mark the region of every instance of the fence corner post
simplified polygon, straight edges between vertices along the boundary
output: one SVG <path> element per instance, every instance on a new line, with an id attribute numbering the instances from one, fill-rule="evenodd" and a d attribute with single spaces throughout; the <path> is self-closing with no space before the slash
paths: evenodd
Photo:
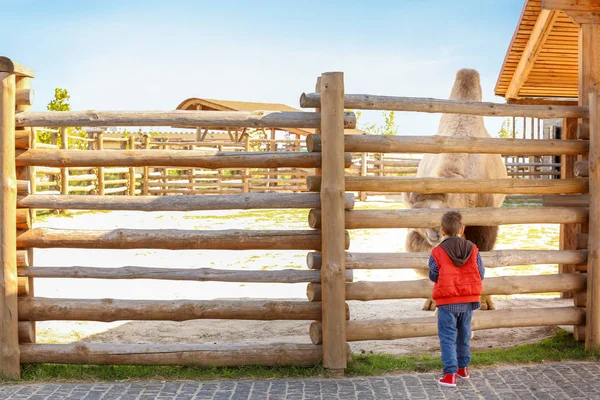
<path id="1" fill-rule="evenodd" d="M 15 162 L 15 120 L 16 98 L 16 78 L 14 72 L 2 67 L 0 71 L 0 376 L 5 378 L 16 379 L 20 377 L 20 359 L 18 329 L 18 305 L 17 301 L 18 289 L 16 259 L 16 206 L 17 184 Z"/>
<path id="2" fill-rule="evenodd" d="M 588 254 L 586 328 L 585 343 L 586 350 L 600 350 L 600 93 L 591 93 L 589 106 L 590 110 L 589 127 L 589 232 Z"/>
<path id="3" fill-rule="evenodd" d="M 344 197 L 345 193 L 344 146 L 344 80 L 342 72 L 329 72 L 321 75 L 321 124 L 322 146 L 322 185 L 321 189 L 322 231 L 322 246 L 323 262 L 321 271 L 322 297 L 323 348 L 323 365 L 335 375 L 342 375 L 347 364 L 345 296 L 345 230 Z"/>

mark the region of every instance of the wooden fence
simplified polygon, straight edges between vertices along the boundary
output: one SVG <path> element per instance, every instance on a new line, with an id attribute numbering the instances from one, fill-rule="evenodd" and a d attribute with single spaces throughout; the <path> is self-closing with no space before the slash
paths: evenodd
<path id="1" fill-rule="evenodd" d="M 216 169 L 152 167 L 145 166 L 136 168 L 124 167 L 38 167 L 35 171 L 36 180 L 34 192 L 40 194 L 121 194 L 132 195 L 217 194 L 280 192 L 306 192 L 305 178 L 315 173 L 313 168 L 280 168 Z M 198 154 L 214 154 L 224 152 L 238 152 L 268 149 L 275 151 L 307 151 L 303 140 L 247 140 L 241 144 L 226 142 L 206 142 L 151 140 L 148 135 L 119 138 L 104 137 L 101 131 L 93 138 L 69 137 L 70 141 L 82 140 L 90 143 L 89 151 L 104 149 L 107 143 L 112 144 L 116 143 L 123 149 L 146 149 L 153 150 L 166 149 L 194 151 Z M 361 176 L 415 176 L 421 154 L 352 153 L 352 164 L 347 170 L 348 175 Z M 539 156 L 505 156 L 506 160 L 514 158 L 513 162 L 505 162 L 509 176 L 528 179 L 551 179 L 560 177 L 560 163 L 546 162 Z M 59 145 L 38 143 L 36 147 L 46 149 L 58 149 Z M 368 192 L 360 192 L 360 200 L 366 200 Z M 62 149 L 69 149 L 63 144 Z"/>
<path id="2" fill-rule="evenodd" d="M 587 156 L 597 161 L 600 114 L 600 95 L 591 95 L 591 106 L 532 106 L 344 94 L 343 73 L 324 73 L 317 84 L 317 93 L 302 95 L 301 106 L 315 108 L 317 112 L 94 112 L 32 112 L 24 108 L 22 93 L 28 91 L 31 72 L 4 58 L 0 59 L 0 79 L 3 83 L 0 98 L 1 209 L 0 278 L 0 375 L 18 378 L 20 363 L 153 364 L 234 365 L 316 364 L 319 360 L 334 373 L 342 373 L 347 364 L 347 341 L 392 339 L 436 334 L 436 318 L 349 321 L 351 310 L 346 301 L 430 297 L 432 283 L 426 280 L 406 282 L 354 282 L 351 273 L 354 269 L 425 268 L 427 253 L 349 253 L 349 229 L 422 227 L 435 226 L 444 210 L 353 210 L 354 197 L 346 191 L 497 193 L 564 195 L 589 194 L 589 201 L 557 208 L 497 209 L 461 209 L 468 224 L 553 223 L 590 226 L 577 248 L 551 251 L 491 251 L 482 255 L 490 268 L 524 264 L 558 263 L 576 266 L 572 272 L 538 276 L 509 276 L 484 280 L 485 294 L 508 294 L 573 291 L 577 303 L 573 307 L 487 311 L 474 316 L 474 329 L 556 325 L 574 325 L 577 338 L 585 337 L 587 349 L 600 349 L 600 289 L 598 254 L 584 250 L 588 241 L 592 249 L 598 246 L 598 172 L 592 167 L 588 178 L 544 180 L 502 179 L 491 181 L 428 179 L 393 176 L 354 176 L 345 174 L 354 153 L 474 153 Z M 166 168 L 208 169 L 309 168 L 320 174 L 307 177 L 310 193 L 265 193 L 206 196 L 100 196 L 42 195 L 29 193 L 29 168 L 105 168 L 109 165 L 120 168 L 143 168 L 153 164 Z M 297 127 L 318 129 L 307 140 L 308 152 L 233 153 L 197 156 L 194 152 L 165 149 L 79 151 L 31 148 L 30 128 L 68 126 L 160 126 L 178 124 L 211 128 L 221 126 Z M 184 320 L 201 318 L 314 321 L 307 330 L 314 344 L 251 345 L 160 344 L 128 345 L 101 344 L 51 345 L 35 344 L 35 321 L 48 320 Z M 386 137 L 374 135 L 344 135 L 344 129 L 355 127 L 355 114 L 343 112 L 347 108 L 491 115 L 580 118 L 591 119 L 590 140 L 531 140 L 432 137 Z M 311 208 L 308 230 L 204 230 L 117 229 L 112 231 L 31 228 L 31 208 L 60 209 L 174 211 L 267 208 Z M 212 269 L 130 268 L 47 267 L 31 259 L 32 248 L 105 248 L 308 250 L 308 270 L 239 272 Z M 205 301 L 111 300 L 36 298 L 32 282 L 40 278 L 108 279 L 171 279 L 249 282 L 307 282 L 308 301 L 248 300 Z M 578 202 L 582 197 L 559 197 L 555 202 Z"/>

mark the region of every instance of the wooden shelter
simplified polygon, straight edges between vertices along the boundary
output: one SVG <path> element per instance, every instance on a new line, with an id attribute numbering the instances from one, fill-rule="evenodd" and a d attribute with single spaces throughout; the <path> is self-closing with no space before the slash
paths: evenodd
<path id="1" fill-rule="evenodd" d="M 600 0 L 526 0 L 517 26 L 507 52 L 495 89 L 495 94 L 504 97 L 509 103 L 542 104 L 556 105 L 563 104 L 576 104 L 580 106 L 590 106 L 590 115 L 595 104 L 590 104 L 600 90 Z M 593 176 L 598 176 L 598 157 L 595 153 L 598 149 L 598 126 L 590 126 L 590 120 L 586 118 L 564 118 L 562 125 L 562 139 L 590 139 L 590 154 L 583 156 L 563 155 L 561 161 L 562 178 L 572 178 L 576 176 L 589 176 L 591 181 Z M 576 249 L 576 235 L 595 232 L 591 237 L 600 234 L 597 214 L 599 199 L 594 185 L 590 185 L 590 210 L 589 225 L 561 224 L 561 249 Z M 586 297 L 575 297 L 575 306 L 588 305 L 588 317 L 597 315 L 600 302 L 600 291 L 591 290 Z M 588 263 L 588 280 L 597 282 L 600 278 L 600 264 L 598 260 L 596 239 L 589 239 L 588 248 L 594 249 Z M 589 323 L 585 336 L 587 348 L 597 348 L 600 335 L 600 323 Z M 562 273 L 576 269 L 574 265 L 561 265 Z M 586 166 L 586 173 L 577 175 L 580 169 L 575 166 Z"/>
<path id="2" fill-rule="evenodd" d="M 206 99 L 192 97 L 185 100 L 178 105 L 176 110 L 192 110 L 215 111 L 263 111 L 261 110 L 288 112 L 301 112 L 303 111 L 280 103 L 270 103 Z M 275 132 L 278 130 L 286 131 L 295 136 L 295 139 L 300 139 L 310 134 L 315 133 L 314 129 L 287 128 L 283 129 L 277 128 L 271 129 L 271 140 L 275 140 Z M 226 131 L 231 140 L 237 142 L 241 140 L 246 129 L 233 129 L 229 127 L 224 127 L 216 130 Z M 208 129 L 202 130 L 202 127 L 176 126 L 184 128 L 197 128 L 196 140 L 201 141 L 209 137 L 213 140 L 218 140 L 214 132 L 210 133 Z M 352 129 L 345 133 L 355 134 L 365 134 L 367 133 L 359 129 Z M 220 135 L 224 138 L 227 136 Z"/>

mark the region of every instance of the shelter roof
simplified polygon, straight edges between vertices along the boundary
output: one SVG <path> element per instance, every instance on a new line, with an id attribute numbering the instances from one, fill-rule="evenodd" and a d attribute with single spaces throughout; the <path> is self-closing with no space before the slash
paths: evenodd
<path id="1" fill-rule="evenodd" d="M 562 11 L 542 9 L 542 0 L 525 0 L 523 9 L 505 57 L 495 88 L 495 94 L 510 99 L 514 99 L 531 97 L 578 98 L 578 37 L 579 25 Z"/>

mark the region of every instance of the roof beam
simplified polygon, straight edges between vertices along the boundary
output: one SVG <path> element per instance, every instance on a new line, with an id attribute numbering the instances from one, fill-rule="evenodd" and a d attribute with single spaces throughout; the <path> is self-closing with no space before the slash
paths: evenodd
<path id="1" fill-rule="evenodd" d="M 530 37 L 520 59 L 510 84 L 505 95 L 505 99 L 514 99 L 518 98 L 520 89 L 526 81 L 543 46 L 550 33 L 558 15 L 558 12 L 554 10 L 541 10 L 541 11 L 532 30 Z"/>
<path id="2" fill-rule="evenodd" d="M 597 0 L 542 0 L 542 10 L 560 10 L 578 23 L 600 23 L 600 2 Z"/>

